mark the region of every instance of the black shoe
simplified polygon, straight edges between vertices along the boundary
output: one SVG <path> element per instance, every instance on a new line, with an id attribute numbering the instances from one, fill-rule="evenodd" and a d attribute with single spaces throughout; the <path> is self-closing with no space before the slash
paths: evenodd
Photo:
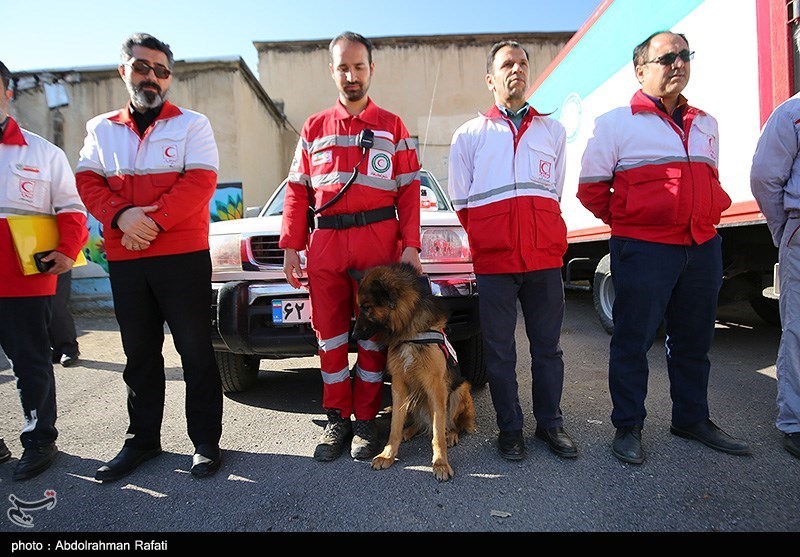
<path id="1" fill-rule="evenodd" d="M 41 447 L 33 447 L 25 448 L 22 456 L 18 462 L 13 474 L 13 478 L 15 481 L 28 479 L 36 476 L 43 472 L 50 467 L 58 453 L 55 443 L 51 443 Z"/>
<path id="2" fill-rule="evenodd" d="M 191 474 L 196 477 L 206 477 L 215 473 L 219 468 L 221 464 L 222 454 L 218 446 L 214 445 L 199 445 L 196 449 L 192 461 Z"/>
<path id="3" fill-rule="evenodd" d="M 79 361 L 80 352 L 75 353 L 77 354 L 71 355 L 65 354 L 60 357 L 60 364 L 64 367 L 69 367 L 74 365 Z"/>
<path id="4" fill-rule="evenodd" d="M 3 463 L 11 459 L 12 455 L 11 451 L 6 445 L 3 439 L 0 439 L 0 463 Z"/>
<path id="5" fill-rule="evenodd" d="M 545 441 L 552 452 L 561 457 L 566 458 L 573 458 L 577 457 L 578 453 L 577 447 L 571 438 L 565 431 L 563 427 L 557 427 L 548 429 L 540 428 L 535 429 L 535 436 Z"/>
<path id="6" fill-rule="evenodd" d="M 517 461 L 525 458 L 525 445 L 522 430 L 514 430 L 510 431 L 500 431 L 498 438 L 498 450 L 502 457 L 508 460 Z"/>
<path id="7" fill-rule="evenodd" d="M 380 452 L 380 448 L 378 444 L 378 435 L 375 420 L 357 420 L 352 424 L 353 430 L 353 437 L 351 443 L 351 457 L 358 460 L 370 460 Z"/>
<path id="8" fill-rule="evenodd" d="M 339 410 L 329 410 L 327 413 L 328 421 L 315 449 L 314 455 L 314 459 L 320 461 L 331 461 L 339 457 L 345 444 L 352 436 L 352 424 L 349 418 L 342 418 Z"/>
<path id="9" fill-rule="evenodd" d="M 140 464 L 161 454 L 162 450 L 160 446 L 152 449 L 140 449 L 124 446 L 120 452 L 110 461 L 98 469 L 95 475 L 95 479 L 104 482 L 114 481 L 123 477 L 135 470 Z"/>
<path id="10" fill-rule="evenodd" d="M 783 443 L 784 447 L 789 453 L 798 458 L 800 458 L 800 432 L 796 433 L 789 433 L 785 434 Z"/>
<path id="11" fill-rule="evenodd" d="M 684 428 L 670 427 L 670 432 L 675 435 L 684 438 L 696 440 L 716 450 L 735 455 L 747 455 L 751 453 L 747 443 L 732 437 L 726 433 L 713 423 L 709 418 Z"/>
<path id="12" fill-rule="evenodd" d="M 631 464 L 642 464 L 644 460 L 644 455 L 642 447 L 641 438 L 642 426 L 638 425 L 634 426 L 628 426 L 617 428 L 612 445 L 612 454 L 623 462 Z"/>

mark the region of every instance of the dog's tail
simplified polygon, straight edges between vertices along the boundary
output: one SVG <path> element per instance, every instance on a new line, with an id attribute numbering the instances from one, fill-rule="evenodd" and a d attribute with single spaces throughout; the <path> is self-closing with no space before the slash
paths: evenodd
<path id="1" fill-rule="evenodd" d="M 448 399 L 448 424 L 452 424 L 452 428 L 460 432 L 474 432 L 475 428 L 475 413 L 473 400 L 471 394 L 471 385 L 468 381 L 464 380 L 450 392 Z"/>

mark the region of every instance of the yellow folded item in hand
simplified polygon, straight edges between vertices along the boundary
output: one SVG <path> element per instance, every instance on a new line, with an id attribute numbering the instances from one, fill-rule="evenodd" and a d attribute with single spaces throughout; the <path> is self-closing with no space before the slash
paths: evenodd
<path id="1" fill-rule="evenodd" d="M 59 234 L 56 217 L 52 215 L 26 215 L 22 216 L 12 215 L 7 218 L 15 249 L 19 257 L 24 275 L 30 275 L 39 273 L 34 258 L 34 254 L 41 252 L 53 250 L 59 245 Z M 87 261 L 82 250 L 77 255 L 74 267 L 86 265 Z"/>

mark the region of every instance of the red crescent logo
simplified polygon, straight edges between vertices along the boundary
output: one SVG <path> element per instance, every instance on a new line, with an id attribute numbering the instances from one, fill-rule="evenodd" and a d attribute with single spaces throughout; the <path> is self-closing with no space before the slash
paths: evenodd
<path id="1" fill-rule="evenodd" d="M 34 186 L 33 182 L 29 181 L 23 181 L 21 182 L 20 183 L 20 187 L 22 191 L 28 194 L 31 194 Z"/>
<path id="2" fill-rule="evenodd" d="M 170 146 L 165 148 L 164 153 L 165 157 L 169 158 L 173 158 L 177 156 L 176 155 L 175 151 L 176 147 L 174 146 Z"/>

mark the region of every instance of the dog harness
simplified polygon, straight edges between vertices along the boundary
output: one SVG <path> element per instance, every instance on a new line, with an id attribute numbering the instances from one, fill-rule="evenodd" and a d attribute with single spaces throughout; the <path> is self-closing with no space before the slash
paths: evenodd
<path id="1" fill-rule="evenodd" d="M 423 332 L 412 338 L 403 342 L 419 344 L 437 344 L 443 351 L 449 368 L 453 369 L 458 366 L 457 356 L 455 351 L 443 331 L 430 330 Z"/>

